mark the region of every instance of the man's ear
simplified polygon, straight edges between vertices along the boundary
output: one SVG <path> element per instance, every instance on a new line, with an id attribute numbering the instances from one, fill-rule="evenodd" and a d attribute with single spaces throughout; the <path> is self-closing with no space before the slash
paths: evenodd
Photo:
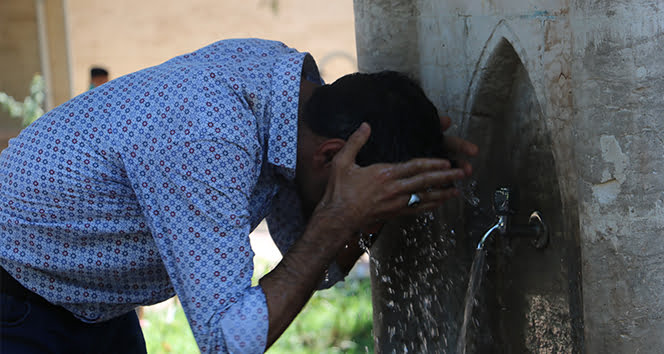
<path id="1" fill-rule="evenodd" d="M 327 168 L 330 166 L 333 159 L 336 155 L 345 145 L 346 141 L 342 139 L 335 138 L 333 139 L 327 139 L 320 143 L 314 154 L 314 162 L 317 167 L 323 168 Z"/>

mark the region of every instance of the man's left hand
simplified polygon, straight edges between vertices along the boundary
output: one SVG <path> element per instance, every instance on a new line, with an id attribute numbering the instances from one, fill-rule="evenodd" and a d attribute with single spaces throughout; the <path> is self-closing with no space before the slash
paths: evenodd
<path id="1" fill-rule="evenodd" d="M 478 146 L 468 141 L 458 137 L 452 136 L 444 136 L 444 150 L 449 153 L 448 158 L 451 160 L 455 160 L 457 164 L 457 168 L 462 168 L 467 178 L 472 174 L 472 165 L 465 159 L 467 158 L 477 156 L 479 150 Z M 440 116 L 440 122 L 441 130 L 444 132 L 448 130 L 452 124 L 451 118 L 446 116 Z"/>

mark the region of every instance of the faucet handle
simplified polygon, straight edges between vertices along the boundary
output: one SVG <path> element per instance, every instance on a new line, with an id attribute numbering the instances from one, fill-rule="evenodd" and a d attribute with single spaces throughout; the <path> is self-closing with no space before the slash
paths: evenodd
<path id="1" fill-rule="evenodd" d="M 508 187 L 499 187 L 494 193 L 494 209 L 497 216 L 513 215 L 516 211 L 516 204 L 518 200 L 515 192 L 512 188 Z"/>

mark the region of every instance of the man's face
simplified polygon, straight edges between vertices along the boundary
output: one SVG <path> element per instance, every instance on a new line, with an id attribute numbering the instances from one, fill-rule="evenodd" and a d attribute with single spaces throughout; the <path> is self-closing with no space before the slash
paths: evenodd
<path id="1" fill-rule="evenodd" d="M 346 143 L 344 139 L 322 137 L 315 134 L 302 123 L 298 127 L 297 163 L 295 180 L 305 216 L 309 218 L 323 197 L 325 193 L 332 168 L 333 159 Z"/>
<path id="2" fill-rule="evenodd" d="M 297 160 L 296 175 L 295 181 L 305 217 L 308 220 L 324 194 L 327 184 L 329 173 L 321 163 L 320 158 L 316 156 L 319 145 L 315 136 L 306 134 L 298 134 Z"/>

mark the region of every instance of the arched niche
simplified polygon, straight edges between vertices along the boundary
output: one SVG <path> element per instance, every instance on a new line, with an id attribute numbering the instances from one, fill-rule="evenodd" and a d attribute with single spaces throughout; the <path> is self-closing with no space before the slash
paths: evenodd
<path id="1" fill-rule="evenodd" d="M 542 250 L 534 248 L 529 239 L 494 236 L 494 242 L 489 245 L 488 270 L 475 313 L 477 324 L 470 332 L 473 339 L 469 345 L 469 352 L 517 353 L 528 352 L 580 352 L 583 345 L 582 312 L 580 286 L 580 258 L 578 229 L 566 223 L 550 132 L 547 128 L 542 110 L 528 72 L 512 44 L 501 37 L 480 71 L 471 100 L 469 114 L 465 122 L 465 137 L 480 146 L 480 155 L 473 164 L 480 204 L 476 206 L 467 205 L 463 215 L 470 248 L 495 219 L 492 209 L 493 192 L 499 187 L 508 186 L 517 191 L 517 213 L 512 217 L 513 223 L 525 225 L 532 211 L 539 211 L 548 227 L 550 238 L 548 246 Z"/>

